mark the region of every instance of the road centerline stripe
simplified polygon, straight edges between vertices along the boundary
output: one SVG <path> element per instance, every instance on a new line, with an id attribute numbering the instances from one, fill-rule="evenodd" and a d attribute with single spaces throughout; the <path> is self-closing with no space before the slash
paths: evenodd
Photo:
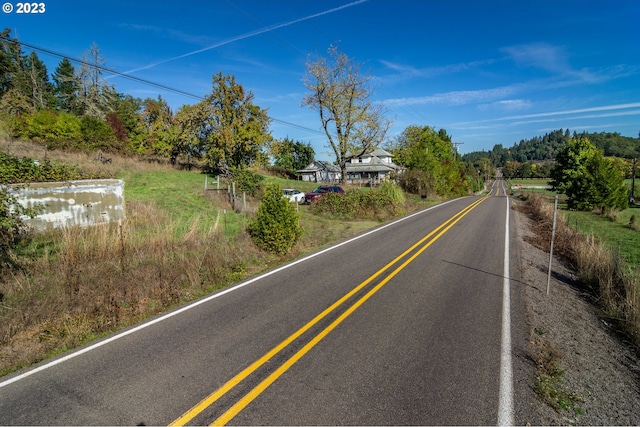
<path id="1" fill-rule="evenodd" d="M 490 196 L 486 196 L 475 201 L 458 212 L 437 227 L 364 281 L 335 302 L 287 338 L 264 355 L 241 371 L 219 388 L 198 403 L 170 424 L 170 426 L 182 426 L 190 421 L 215 402 L 277 354 L 314 326 L 358 292 L 394 265 L 427 240 L 444 228 L 435 238 L 409 260 L 413 260 L 417 255 L 425 250 L 431 243 L 437 239 L 469 212 Z M 398 273 L 394 271 L 393 276 Z M 407 265 L 403 264 L 402 268 Z"/>
<path id="2" fill-rule="evenodd" d="M 429 234 L 428 236 L 432 236 L 436 231 L 441 230 L 434 238 L 429 241 L 414 254 L 406 260 L 378 284 L 352 305 L 328 326 L 311 340 L 266 378 L 262 381 L 229 409 L 214 421 L 211 425 L 225 425 L 248 405 L 316 345 L 334 329 L 354 312 L 358 308 L 372 296 L 376 293 L 401 271 L 407 266 L 472 210 L 487 198 L 482 198 L 461 211 L 455 215 Z M 424 242 L 428 238 L 422 238 L 419 243 Z M 411 249 L 417 245 L 413 245 Z M 403 255 L 408 252 L 406 250 Z"/>

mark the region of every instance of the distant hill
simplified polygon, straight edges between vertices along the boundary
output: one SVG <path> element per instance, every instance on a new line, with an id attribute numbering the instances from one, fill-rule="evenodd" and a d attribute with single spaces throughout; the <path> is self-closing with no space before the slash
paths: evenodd
<path id="1" fill-rule="evenodd" d="M 521 163 L 549 160 L 554 160 L 558 151 L 565 141 L 573 137 L 586 137 L 599 148 L 604 151 L 605 156 L 612 156 L 626 158 L 640 157 L 640 141 L 636 138 L 623 136 L 618 133 L 603 132 L 599 133 L 571 133 L 569 129 L 559 129 L 544 135 L 521 141 L 510 148 L 506 148 L 499 144 L 494 146 L 492 150 L 471 152 L 463 155 L 462 159 L 473 163 L 488 157 L 495 166 L 502 167 L 509 161 L 517 161 Z"/>

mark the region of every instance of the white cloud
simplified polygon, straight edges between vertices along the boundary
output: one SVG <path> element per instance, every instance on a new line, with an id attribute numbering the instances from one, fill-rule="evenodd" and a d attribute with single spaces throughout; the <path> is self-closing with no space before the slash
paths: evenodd
<path id="1" fill-rule="evenodd" d="M 566 125 L 567 122 L 574 120 L 597 119 L 628 116 L 640 115 L 640 103 L 629 103 L 595 107 L 532 114 L 500 117 L 491 119 L 468 122 L 451 123 L 449 127 L 456 129 L 474 130 L 487 129 L 498 129 L 508 127 L 517 127 L 537 123 L 561 123 Z"/>
<path id="2" fill-rule="evenodd" d="M 533 43 L 506 47 L 501 50 L 508 54 L 511 59 L 518 65 L 522 67 L 531 67 L 538 68 L 553 72 L 565 73 L 573 71 L 567 59 L 567 56 L 563 48 L 545 43 Z"/>
<path id="3" fill-rule="evenodd" d="M 368 0 L 357 0 L 347 4 L 330 9 L 314 14 L 293 20 L 268 26 L 246 33 L 226 39 L 197 50 L 162 60 L 157 61 L 135 69 L 127 71 L 125 74 L 132 73 L 138 71 L 149 69 L 161 64 L 190 56 L 220 47 L 234 42 L 252 37 L 286 27 L 308 20 L 342 10 L 354 6 L 367 2 Z"/>
<path id="4" fill-rule="evenodd" d="M 508 116 L 495 119 L 493 120 L 509 120 L 542 117 L 564 115 L 568 115 L 585 113 L 628 109 L 635 108 L 640 108 L 640 102 L 635 103 L 617 104 L 604 106 L 590 107 L 589 108 L 565 110 L 524 115 L 514 116 Z M 617 115 L 626 115 L 625 111 L 618 113 L 614 113 Z"/>
<path id="5" fill-rule="evenodd" d="M 518 86 L 514 85 L 490 89 L 463 91 L 455 91 L 426 96 L 420 97 L 414 97 L 390 99 L 385 100 L 384 104 L 389 107 L 402 107 L 414 105 L 436 104 L 451 105 L 461 105 L 478 103 L 483 102 L 489 102 L 510 96 L 514 94 L 520 90 Z"/>
<path id="6" fill-rule="evenodd" d="M 443 75 L 448 75 L 465 71 L 495 62 L 496 61 L 492 59 L 483 60 L 452 64 L 435 67 L 417 68 L 403 64 L 384 60 L 378 61 L 389 70 L 396 72 L 396 74 L 386 76 L 378 79 L 390 83 L 415 79 L 434 78 Z"/>
<path id="7" fill-rule="evenodd" d="M 530 100 L 516 99 L 509 99 L 507 100 L 502 100 L 486 104 L 479 105 L 479 109 L 482 111 L 492 110 L 513 111 L 522 110 L 531 108 L 532 104 Z"/>

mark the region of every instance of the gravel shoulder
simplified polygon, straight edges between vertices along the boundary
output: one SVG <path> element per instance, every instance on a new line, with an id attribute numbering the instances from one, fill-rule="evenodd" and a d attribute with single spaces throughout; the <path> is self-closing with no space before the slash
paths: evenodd
<path id="1" fill-rule="evenodd" d="M 557 358 L 557 365 L 563 373 L 555 386 L 556 390 L 570 397 L 569 407 L 555 409 L 537 394 L 532 405 L 532 425 L 640 425 L 640 351 L 618 334 L 614 326 L 597 308 L 590 293 L 575 280 L 575 273 L 558 259 L 553 260 L 549 296 L 546 289 L 549 253 L 535 246 L 536 237 L 531 228 L 532 221 L 517 205 L 513 210 L 516 214 L 521 257 L 521 277 L 526 286 L 527 321 L 530 332 L 528 347 L 533 359 L 539 362 L 540 354 L 551 353 Z"/>

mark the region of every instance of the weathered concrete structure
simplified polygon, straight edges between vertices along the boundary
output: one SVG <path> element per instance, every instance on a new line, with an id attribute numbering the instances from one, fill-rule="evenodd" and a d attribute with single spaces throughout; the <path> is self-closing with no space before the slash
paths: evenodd
<path id="1" fill-rule="evenodd" d="M 44 211 L 35 218 L 23 218 L 34 230 L 41 231 L 51 228 L 78 226 L 88 226 L 122 220 L 125 218 L 124 205 L 124 181 L 115 179 L 104 179 L 100 180 L 84 180 L 60 182 L 32 183 L 26 187 L 12 186 L 19 202 L 22 206 L 31 208 L 39 204 L 44 205 Z"/>

